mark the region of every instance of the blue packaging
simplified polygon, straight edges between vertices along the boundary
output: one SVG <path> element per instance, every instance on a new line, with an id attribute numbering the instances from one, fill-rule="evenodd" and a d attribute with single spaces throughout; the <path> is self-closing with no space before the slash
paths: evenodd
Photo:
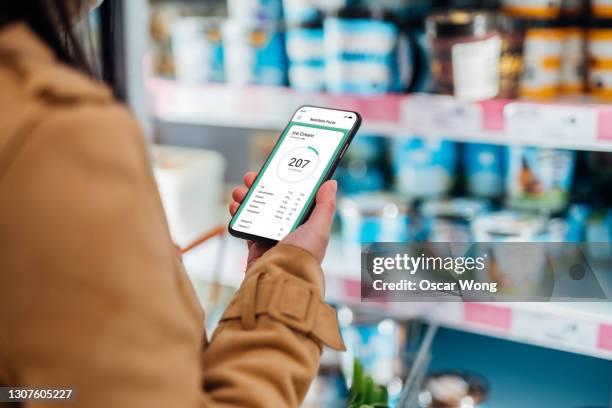
<path id="1" fill-rule="evenodd" d="M 288 74 L 290 86 L 301 91 L 323 91 L 325 84 L 325 66 L 324 37 L 322 25 L 313 23 L 311 26 L 301 26 L 287 29 L 287 38 L 286 43 L 289 66 L 289 70 Z"/>
<path id="2" fill-rule="evenodd" d="M 392 152 L 392 164 L 395 181 L 395 189 L 400 195 L 410 198 L 434 198 L 443 196 L 450 192 L 456 178 L 457 154 L 457 146 L 454 142 L 443 140 L 435 140 L 412 137 L 412 138 L 393 139 Z"/>
<path id="3" fill-rule="evenodd" d="M 464 156 L 463 160 L 468 192 L 473 196 L 485 198 L 495 198 L 502 195 L 504 188 L 504 171 L 503 160 L 504 152 L 503 147 L 489 144 L 466 144 L 464 148 Z"/>
<path id="4" fill-rule="evenodd" d="M 183 17 L 176 20 L 172 26 L 171 42 L 175 67 L 176 78 L 180 81 L 192 83 L 207 82 L 224 82 L 224 61 L 220 19 L 212 17 Z"/>
<path id="5" fill-rule="evenodd" d="M 223 39 L 225 54 L 225 65 L 226 81 L 233 85 L 245 85 L 249 84 L 262 85 L 281 86 L 286 84 L 287 64 L 285 50 L 284 37 L 279 25 L 271 23 L 246 23 L 235 20 L 227 20 L 223 26 Z"/>
<path id="6" fill-rule="evenodd" d="M 341 225 L 341 236 L 346 244 L 355 244 L 379 242 L 408 242 L 412 236 L 412 218 L 406 205 L 397 197 L 382 193 L 376 194 L 369 193 L 345 197 L 340 200 L 338 206 Z"/>
<path id="7" fill-rule="evenodd" d="M 332 93 L 380 94 L 394 91 L 397 86 L 399 74 L 396 54 L 398 41 L 398 29 L 396 25 L 387 20 L 350 16 L 340 13 L 339 17 L 327 18 L 324 23 L 325 63 L 326 89 Z"/>
<path id="8" fill-rule="evenodd" d="M 344 194 L 352 194 L 369 191 L 380 191 L 386 187 L 386 141 L 383 137 L 358 134 L 351 144 L 350 149 L 347 151 L 338 168 L 335 177 L 338 181 L 340 191 Z"/>
<path id="9" fill-rule="evenodd" d="M 555 212 L 562 210 L 568 203 L 575 163 L 576 152 L 568 150 L 527 147 L 509 147 L 507 165 L 508 166 L 506 187 L 508 199 L 508 205 L 515 208 Z"/>

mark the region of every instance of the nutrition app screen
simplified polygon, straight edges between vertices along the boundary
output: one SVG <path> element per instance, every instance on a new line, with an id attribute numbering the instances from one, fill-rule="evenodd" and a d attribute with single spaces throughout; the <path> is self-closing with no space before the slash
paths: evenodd
<path id="1" fill-rule="evenodd" d="M 303 107 L 298 110 L 285 130 L 248 194 L 238 213 L 233 220 L 231 226 L 234 230 L 274 240 L 280 240 L 298 226 L 335 158 L 340 154 L 345 140 L 356 121 L 355 113 L 311 107 Z"/>

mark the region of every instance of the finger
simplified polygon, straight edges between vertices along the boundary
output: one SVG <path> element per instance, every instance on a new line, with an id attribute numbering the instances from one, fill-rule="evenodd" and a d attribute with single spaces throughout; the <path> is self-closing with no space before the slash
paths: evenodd
<path id="1" fill-rule="evenodd" d="M 232 216 L 234 216 L 238 209 L 240 204 L 236 202 L 231 202 L 229 206 L 229 211 Z"/>
<path id="2" fill-rule="evenodd" d="M 235 202 L 240 203 L 244 200 L 246 196 L 248 191 L 246 188 L 242 187 L 238 187 L 233 189 L 232 193 L 232 197 Z"/>
<path id="3" fill-rule="evenodd" d="M 257 173 L 255 172 L 246 172 L 243 178 L 244 184 L 247 188 L 250 188 L 252 185 L 257 175 Z"/>
<path id="4" fill-rule="evenodd" d="M 331 229 L 336 207 L 336 202 L 337 182 L 334 180 L 330 180 L 322 184 L 316 196 L 316 203 L 313 211 L 308 221 L 304 225 L 308 228 L 312 228 L 320 233 L 327 235 Z"/>

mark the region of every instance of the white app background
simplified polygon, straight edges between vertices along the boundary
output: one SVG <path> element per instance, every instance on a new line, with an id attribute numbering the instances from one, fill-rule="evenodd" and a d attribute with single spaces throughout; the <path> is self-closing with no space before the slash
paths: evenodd
<path id="1" fill-rule="evenodd" d="M 310 196 L 344 138 L 344 133 L 340 131 L 321 129 L 299 124 L 292 124 L 260 180 L 254 188 L 238 217 L 233 224 L 234 230 L 279 241 L 290 232 L 308 201 Z"/>

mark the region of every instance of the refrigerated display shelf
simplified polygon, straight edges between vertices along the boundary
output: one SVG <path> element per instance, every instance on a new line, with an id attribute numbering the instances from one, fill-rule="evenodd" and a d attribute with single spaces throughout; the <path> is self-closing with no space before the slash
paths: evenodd
<path id="1" fill-rule="evenodd" d="M 359 250 L 342 244 L 338 238 L 333 238 L 323 268 L 325 272 L 327 300 L 333 303 L 360 308 L 365 312 L 402 320 L 423 319 L 447 327 L 539 346 L 612 360 L 612 304 L 608 302 L 576 302 L 534 303 L 522 302 L 503 303 L 415 302 L 361 303 L 360 262 Z M 186 255 L 184 261 L 187 271 L 194 280 L 210 281 L 214 276 L 224 285 L 238 287 L 243 278 L 247 254 L 243 241 L 227 237 L 222 263 L 216 263 L 218 242 L 212 242 Z"/>
<path id="2" fill-rule="evenodd" d="M 308 104 L 360 111 L 364 119 L 363 132 L 391 136 L 406 136 L 415 135 L 447 138 L 459 141 L 501 144 L 519 144 L 548 147 L 612 152 L 612 105 L 598 104 L 583 100 L 549 103 L 538 103 L 526 101 L 492 100 L 475 103 L 462 102 L 445 95 L 419 94 L 402 95 L 398 94 L 363 96 L 297 92 L 289 88 L 253 86 L 237 87 L 220 84 L 188 84 L 166 79 L 148 78 L 147 83 L 153 115 L 157 120 L 178 123 L 252 129 L 278 130 L 285 126 L 289 117 L 300 105 Z"/>

